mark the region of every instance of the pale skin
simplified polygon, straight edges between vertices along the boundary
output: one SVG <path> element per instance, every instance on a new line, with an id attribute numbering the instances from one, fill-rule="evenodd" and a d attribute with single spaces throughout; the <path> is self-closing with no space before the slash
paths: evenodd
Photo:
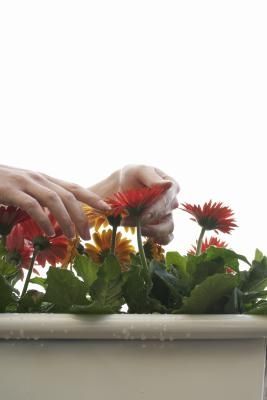
<path id="1" fill-rule="evenodd" d="M 164 245 L 169 243 L 173 238 L 173 232 L 174 226 L 172 212 L 178 205 L 177 197 L 179 190 L 179 186 L 177 182 L 158 168 L 145 165 L 128 165 L 116 171 L 100 182 L 88 188 L 72 183 L 51 177 L 45 174 L 23 169 L 0 165 L 0 204 L 17 206 L 26 211 L 38 224 L 48 236 L 53 236 L 55 233 L 49 219 L 42 207 L 48 208 L 57 220 L 65 235 L 69 238 L 74 238 L 76 230 L 84 240 L 90 240 L 90 228 L 87 219 L 82 210 L 82 202 L 99 210 L 107 211 L 109 207 L 104 199 L 119 191 L 125 191 L 131 189 L 161 185 L 165 186 L 166 190 L 159 200 L 146 209 L 142 216 L 142 231 L 143 235 L 154 238 L 159 243 Z M 122 225 L 134 226 L 134 220 L 128 217 L 122 221 Z"/>

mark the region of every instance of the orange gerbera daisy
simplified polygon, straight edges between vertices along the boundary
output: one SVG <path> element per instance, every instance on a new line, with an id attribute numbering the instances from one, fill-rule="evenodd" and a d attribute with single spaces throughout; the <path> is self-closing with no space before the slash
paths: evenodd
<path id="1" fill-rule="evenodd" d="M 106 228 L 110 224 L 108 218 L 109 217 L 113 215 L 113 211 L 106 211 L 106 212 L 95 209 L 85 204 L 84 203 L 83 208 L 84 212 L 88 219 L 90 226 L 94 227 L 95 231 L 98 232 L 101 227 Z M 135 227 L 123 227 L 126 232 L 130 231 L 133 235 L 135 232 Z"/>
<path id="2" fill-rule="evenodd" d="M 151 260 L 153 259 L 159 261 L 164 261 L 164 257 L 165 251 L 163 247 L 157 243 L 151 238 L 148 238 L 143 245 L 145 254 L 147 258 Z"/>
<path id="3" fill-rule="evenodd" d="M 127 191 L 116 193 L 105 201 L 112 207 L 114 216 L 116 216 L 123 213 L 121 212 L 126 212 L 133 216 L 137 217 L 141 215 L 143 211 L 153 203 L 165 192 L 167 188 L 159 185 L 156 185 L 150 188 L 146 187 L 137 189 L 131 189 Z"/>
<path id="4" fill-rule="evenodd" d="M 78 249 L 77 248 L 80 243 L 80 239 L 77 235 L 74 239 L 69 241 L 67 247 L 66 255 L 64 259 L 62 261 L 62 268 L 67 268 L 69 264 L 73 261 L 75 257 L 78 253 Z"/>
<path id="5" fill-rule="evenodd" d="M 90 255 L 94 262 L 101 263 L 109 253 L 111 248 L 112 234 L 112 229 L 108 230 L 103 230 L 101 233 L 97 232 L 93 233 L 94 244 L 89 243 L 85 244 L 85 250 L 88 255 Z M 122 268 L 130 262 L 130 256 L 135 253 L 135 249 L 132 245 L 130 240 L 122 236 L 122 232 L 118 232 L 116 236 L 115 254 L 122 266 Z"/>
<path id="6" fill-rule="evenodd" d="M 200 226 L 206 230 L 211 230 L 220 231 L 224 233 L 229 233 L 237 226 L 233 217 L 233 211 L 229 207 L 223 206 L 222 202 L 215 202 L 209 201 L 207 204 L 206 202 L 202 208 L 200 205 L 193 205 L 186 203 L 182 204 L 182 210 L 187 212 L 193 216 L 192 220 L 196 221 Z"/>

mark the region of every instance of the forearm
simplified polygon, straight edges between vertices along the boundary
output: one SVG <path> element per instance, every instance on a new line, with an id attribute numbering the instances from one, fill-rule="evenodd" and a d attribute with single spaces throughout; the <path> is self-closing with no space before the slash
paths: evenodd
<path id="1" fill-rule="evenodd" d="M 103 199 L 110 196 L 119 190 L 119 178 L 120 170 L 117 170 L 109 176 L 103 180 L 96 184 L 88 188 L 89 190 L 93 192 L 99 196 Z"/>

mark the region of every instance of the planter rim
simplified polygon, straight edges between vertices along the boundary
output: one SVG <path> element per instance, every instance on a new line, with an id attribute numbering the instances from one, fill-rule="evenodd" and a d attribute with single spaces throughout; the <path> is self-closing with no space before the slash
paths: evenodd
<path id="1" fill-rule="evenodd" d="M 254 339 L 267 337 L 267 318 L 263 316 L 235 315 L 231 314 L 225 315 L 182 315 L 160 314 L 123 314 L 101 315 L 49 314 L 22 314 L 8 313 L 0 315 L 0 339 L 75 339 L 142 340 L 178 340 L 185 339 L 189 340 L 196 339 Z"/>

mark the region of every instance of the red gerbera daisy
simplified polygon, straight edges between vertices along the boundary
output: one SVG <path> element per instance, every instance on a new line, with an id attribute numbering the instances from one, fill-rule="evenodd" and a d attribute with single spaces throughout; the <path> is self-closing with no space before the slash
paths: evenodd
<path id="1" fill-rule="evenodd" d="M 222 241 L 215 237 L 210 237 L 212 238 L 208 239 L 207 238 L 202 242 L 201 247 L 201 253 L 204 253 L 209 247 L 213 246 L 221 248 L 226 248 L 227 246 L 226 242 Z M 196 254 L 197 246 L 192 246 L 192 249 L 187 253 L 191 255 L 195 255 Z"/>
<path id="2" fill-rule="evenodd" d="M 229 233 L 236 227 L 235 220 L 231 217 L 233 216 L 233 212 L 229 207 L 223 206 L 222 202 L 218 202 L 212 203 L 210 200 L 207 204 L 206 202 L 202 208 L 200 205 L 191 205 L 187 203 L 182 204 L 183 210 L 189 213 L 193 216 L 192 220 L 196 221 L 200 226 L 206 230 L 218 230 L 224 233 Z"/>
<path id="3" fill-rule="evenodd" d="M 109 197 L 106 201 L 112 208 L 114 212 L 114 216 L 117 216 L 121 214 L 126 211 L 132 216 L 140 216 L 142 212 L 160 197 L 160 195 L 168 188 L 163 186 L 158 185 L 150 188 L 145 188 L 133 189 L 123 192 L 119 192 L 115 194 L 110 198 Z"/>
<path id="4" fill-rule="evenodd" d="M 29 218 L 28 214 L 19 208 L 12 206 L 6 206 L 2 205 L 4 206 L 0 206 L 0 235 L 8 235 L 11 231 L 13 227 L 14 226 L 28 218 Z"/>
<path id="5" fill-rule="evenodd" d="M 35 250 L 37 251 L 36 261 L 42 266 L 44 267 L 47 261 L 50 265 L 55 266 L 59 262 L 63 261 L 66 256 L 68 248 L 69 241 L 64 235 L 54 217 L 50 213 L 49 217 L 55 231 L 55 237 L 47 237 L 44 233 L 35 222 L 31 218 L 23 222 L 24 237 L 32 242 Z"/>
<path id="6" fill-rule="evenodd" d="M 17 224 L 10 233 L 7 237 L 6 244 L 6 248 L 8 252 L 8 260 L 19 266 L 23 268 L 29 268 L 31 257 L 33 252 L 33 248 L 32 243 L 24 238 L 23 227 L 19 224 Z"/>

